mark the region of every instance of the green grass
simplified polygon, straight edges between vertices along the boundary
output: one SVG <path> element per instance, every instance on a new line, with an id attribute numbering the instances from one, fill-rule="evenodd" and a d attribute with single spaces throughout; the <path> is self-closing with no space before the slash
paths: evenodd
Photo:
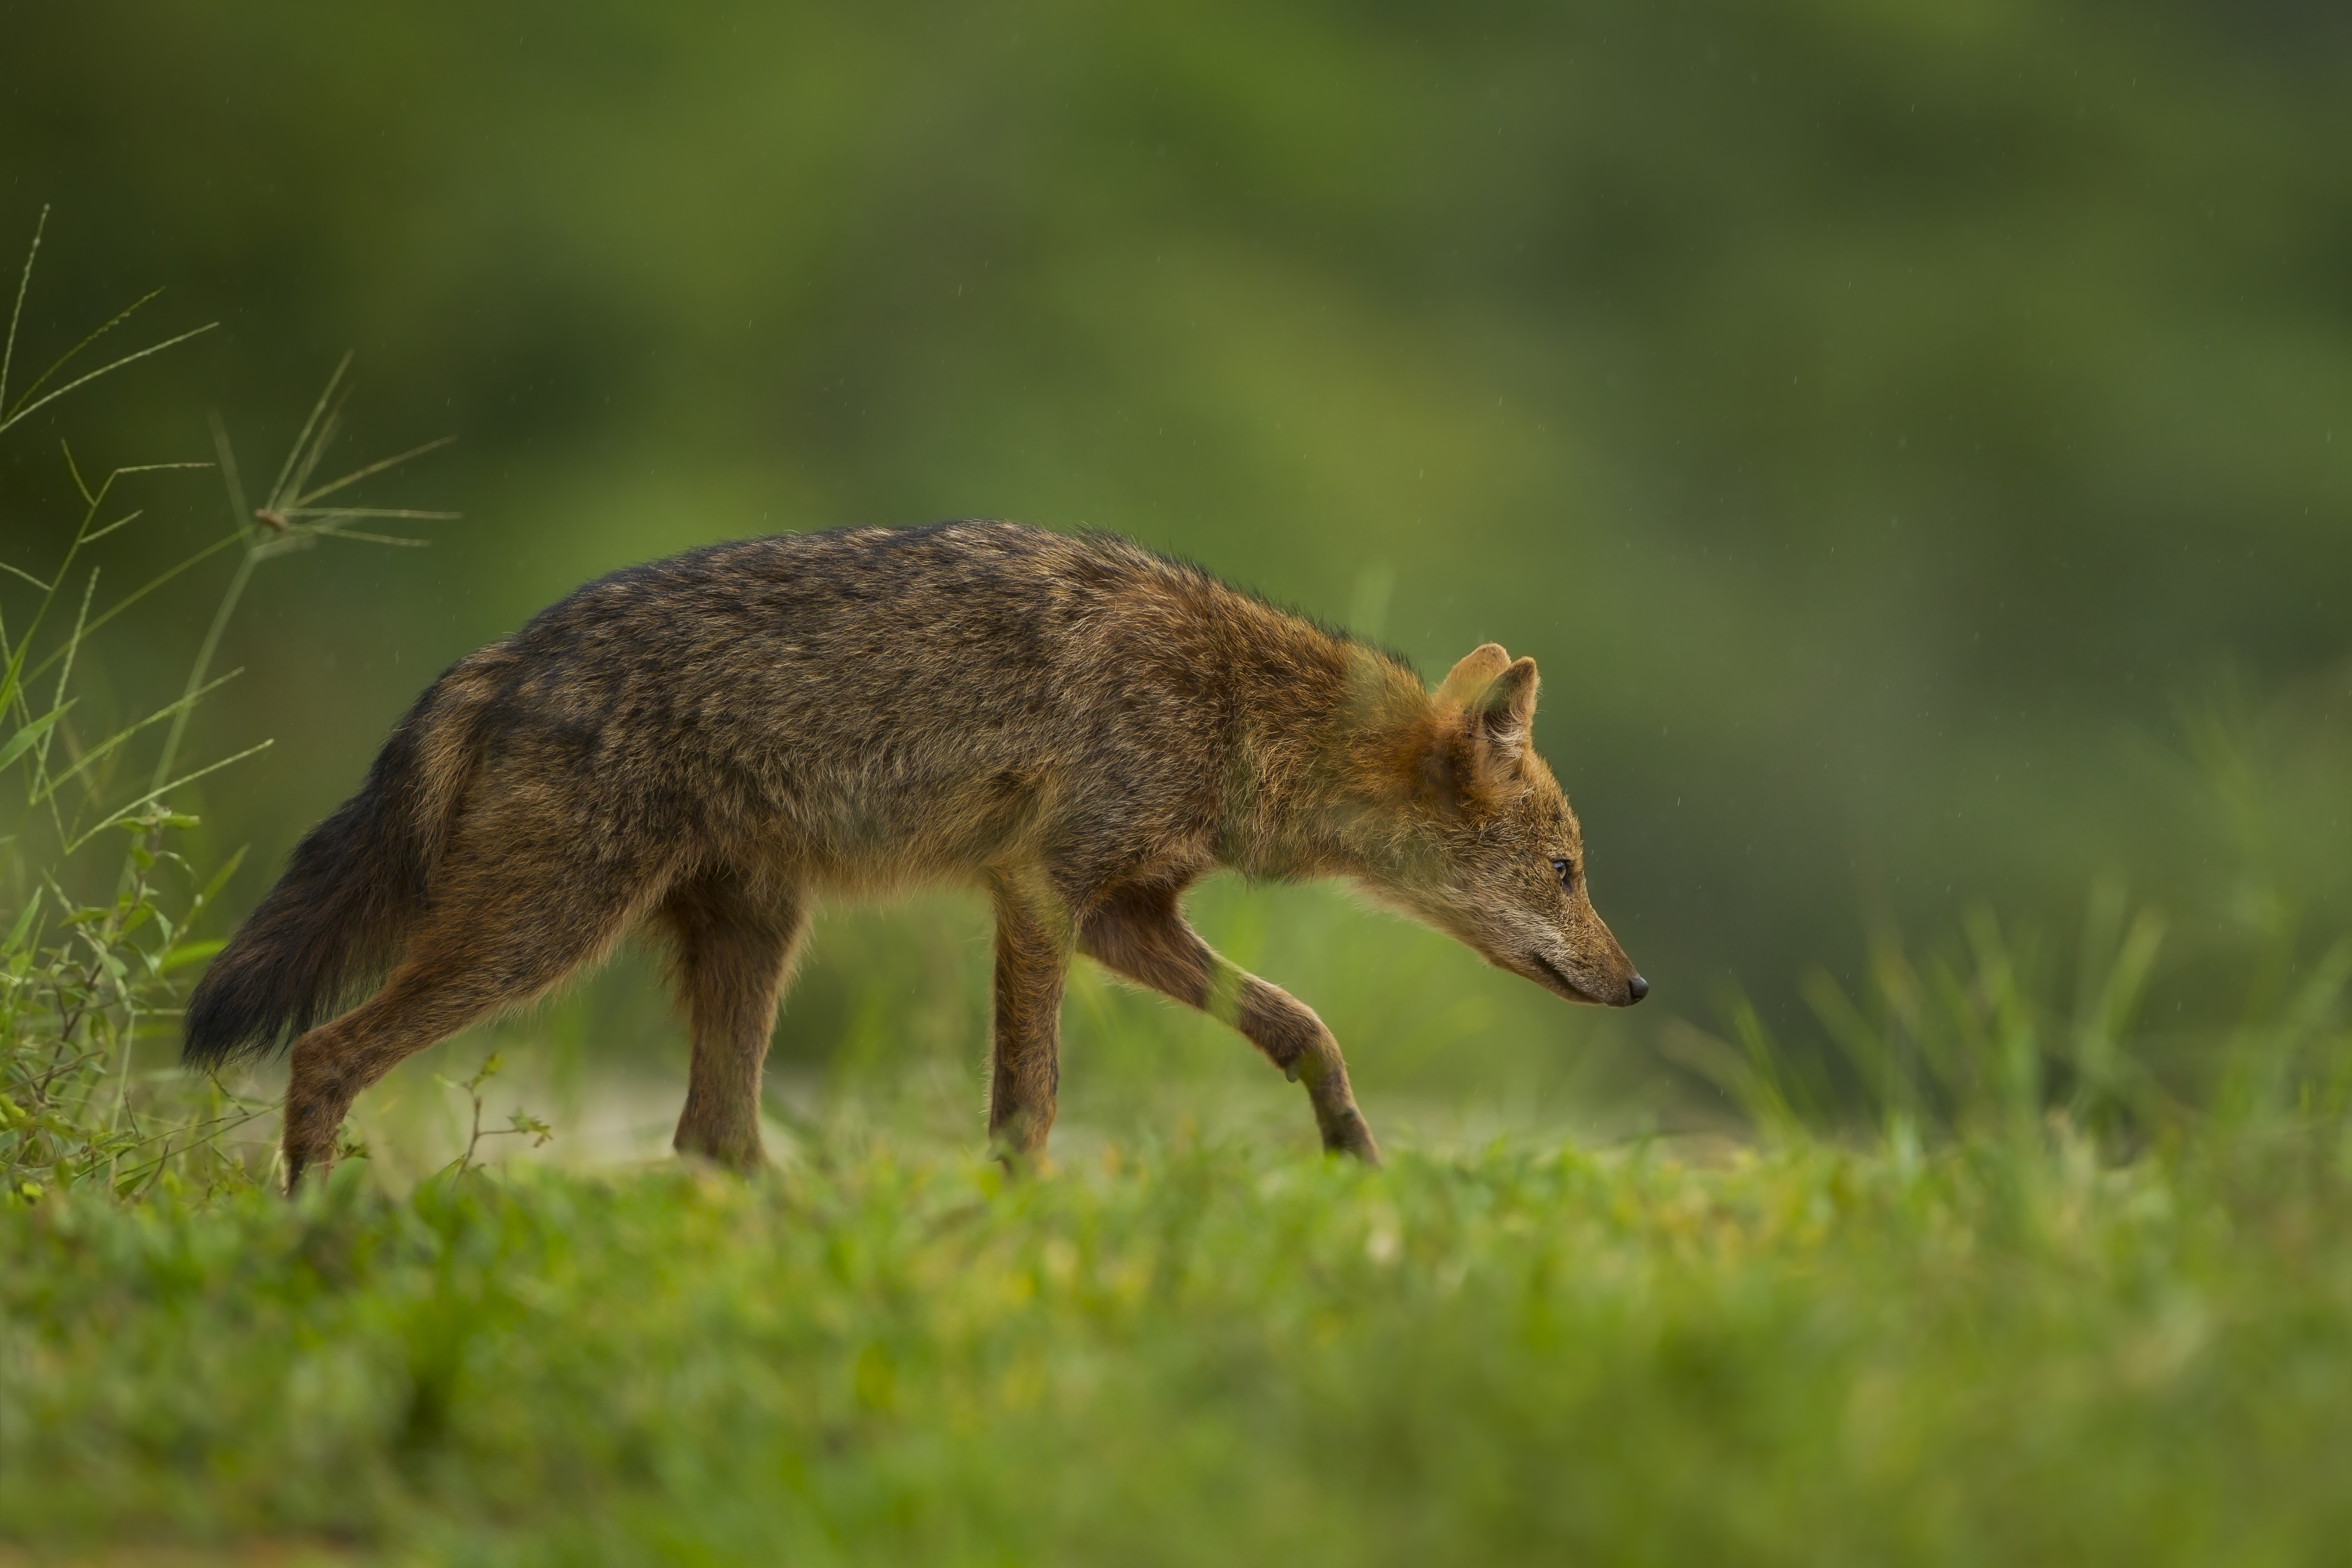
<path id="1" fill-rule="evenodd" d="M 2167 928 L 2113 884 L 2094 891 L 2072 956 L 1977 911 L 1956 943 L 1916 953 L 1881 930 L 1860 981 L 1807 980 L 1822 1041 L 1788 1047 L 1736 996 L 1725 1032 L 1513 1010 L 1476 989 L 1471 959 L 1307 890 L 1205 889 L 1194 913 L 1234 957 L 1302 985 L 1346 1039 L 1394 1163 L 1379 1173 L 1308 1155 L 1305 1110 L 1225 1033 L 1081 974 L 1071 987 L 1061 1170 L 1011 1184 L 974 1147 L 987 949 L 975 910 L 827 922 L 832 952 L 794 994 L 775 1058 L 780 1167 L 754 1183 L 612 1161 L 559 1104 L 553 1163 L 435 1167 L 542 1089 L 628 1100 L 628 1145 L 677 1102 L 658 1060 L 625 1086 L 611 1053 L 656 1028 L 626 972 L 539 1015 L 421 1055 L 371 1093 L 352 1131 L 375 1150 L 289 1203 L 270 1194 L 271 1083 L 194 1083 L 165 1064 L 182 985 L 215 947 L 222 873 L 175 850 L 218 761 L 179 761 L 228 620 L 260 563 L 411 510 L 351 505 L 346 489 L 404 458 L 313 484 L 340 418 L 340 371 L 256 509 L 217 439 L 233 530 L 159 576 L 133 555 L 121 468 L 85 483 L 60 561 L 0 565 L 0 1561 L 735 1563 L 2305 1563 L 2339 1554 L 2352 1522 L 2351 940 L 2313 942 L 2293 898 L 2250 875 L 2234 944 L 2189 955 L 2243 983 L 2206 1016 L 2145 1017 Z M 146 706 L 90 675 L 101 629 L 216 554 L 233 569 L 186 675 Z M 151 348 L 74 379 L 75 349 L 7 403 L 23 287 L 0 356 L 0 427 Z M 1647 1142 L 1601 1133 L 1693 1117 L 1753 1133 Z M 530 1042 L 518 1079 L 462 1083 L 489 1043 Z"/>
<path id="2" fill-rule="evenodd" d="M 2116 1168 L 2058 1125 L 2020 1141 L 1980 1136 L 1934 1153 L 1798 1141 L 1695 1164 L 1656 1149 L 1496 1148 L 1456 1158 L 1407 1153 L 1379 1173 L 1236 1146 L 1151 1149 L 1013 1185 L 970 1157 L 877 1141 L 814 1149 L 751 1184 L 670 1170 L 600 1178 L 519 1171 L 382 1195 L 357 1163 L 296 1205 L 252 1194 L 195 1207 L 66 1194 L 0 1221 L 0 1534 L 58 1552 L 158 1540 L 210 1544 L 226 1561 L 289 1539 L 363 1559 L 516 1563 L 2315 1562 L 2339 1547 L 2352 1521 L 2352 1150 L 2334 1130 L 2196 1140 Z"/>

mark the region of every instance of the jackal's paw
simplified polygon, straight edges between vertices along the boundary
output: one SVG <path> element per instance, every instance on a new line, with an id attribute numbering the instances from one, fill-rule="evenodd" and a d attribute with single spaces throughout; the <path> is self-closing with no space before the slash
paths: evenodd
<path id="1" fill-rule="evenodd" d="M 1351 1107 L 1321 1129 L 1326 1153 L 1351 1155 L 1374 1168 L 1382 1163 L 1376 1142 L 1362 1116 Z"/>
<path id="2" fill-rule="evenodd" d="M 691 1168 L 721 1171 L 734 1175 L 752 1176 L 767 1167 L 763 1146 L 755 1139 L 748 1143 L 738 1141 L 691 1141 L 681 1139 L 674 1142 L 674 1150 L 682 1163 Z"/>
<path id="3" fill-rule="evenodd" d="M 332 1146 L 307 1154 L 289 1150 L 283 1154 L 286 1173 L 285 1196 L 290 1199 L 296 1196 L 305 1184 L 323 1184 L 333 1169 L 334 1152 Z"/>

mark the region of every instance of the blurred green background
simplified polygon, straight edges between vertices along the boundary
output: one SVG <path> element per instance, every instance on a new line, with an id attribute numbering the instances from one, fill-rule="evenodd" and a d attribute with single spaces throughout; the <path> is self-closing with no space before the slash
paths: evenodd
<path id="1" fill-rule="evenodd" d="M 354 458 L 457 434 L 378 498 L 463 510 L 422 552 L 327 548 L 264 571 L 223 658 L 246 669 L 204 720 L 205 757 L 274 734 L 277 749 L 205 792 L 212 843 L 255 846 L 233 902 L 256 898 L 295 836 L 354 786 L 382 734 L 432 673 L 591 576 L 695 543 L 761 531 L 989 514 L 1119 531 L 1399 647 L 1433 677 L 1482 639 L 1537 657 L 1546 676 L 1537 737 L 1584 816 L 1598 903 L 1657 988 L 1638 1016 L 1574 1013 L 1433 937 L 1319 891 L 1209 889 L 1203 926 L 1331 1019 L 1374 1114 L 1523 1118 L 1631 1093 L 1677 1016 L 1706 1027 L 1735 983 L 1793 1033 L 1807 965 L 1853 973 L 1872 921 L 1932 935 L 1978 901 L 2032 929 L 2061 968 L 2091 883 L 2117 877 L 2174 919 L 2158 1005 L 2184 1021 L 2239 1013 L 2250 932 L 2292 955 L 2352 911 L 2352 15 L 2320 2 L 1963 0 L 1293 5 L 405 4 L 11 6 L 0 57 L 0 251 L 55 207 L 26 319 L 35 361 L 158 283 L 152 325 L 225 324 L 0 450 L 5 559 L 37 566 L 70 526 L 54 437 L 94 464 L 210 456 L 205 410 L 220 409 L 249 468 L 271 467 L 337 356 L 357 350 Z M 786 1068 L 896 1081 L 926 1062 L 976 1127 L 985 916 L 953 898 L 826 923 L 779 1040 Z M 1237 1041 L 1088 981 L 1072 1005 L 1069 1081 L 1220 1074 L 1302 1125 Z M 548 1024 L 591 1061 L 683 1061 L 639 963 Z M 216 482 L 202 474 L 141 480 L 152 513 L 101 557 L 125 584 L 228 526 Z M 177 685 L 217 579 L 120 634 L 101 676 L 120 706 Z"/>

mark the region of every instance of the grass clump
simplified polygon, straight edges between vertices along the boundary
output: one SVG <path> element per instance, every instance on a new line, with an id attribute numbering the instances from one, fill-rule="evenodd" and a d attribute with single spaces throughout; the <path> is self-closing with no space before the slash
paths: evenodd
<path id="1" fill-rule="evenodd" d="M 225 430 L 215 421 L 216 456 L 234 523 L 226 534 L 119 596 L 101 598 L 99 546 L 142 521 L 122 492 L 155 472 L 215 467 L 204 461 L 118 466 L 93 480 L 62 442 L 59 452 L 79 504 L 58 558 L 37 572 L 32 563 L 0 559 L 0 587 L 21 595 L 15 607 L 0 596 L 0 1205 L 37 1202 L 46 1193 L 96 1182 L 128 1198 L 164 1183 L 249 1184 L 254 1147 L 226 1141 L 273 1109 L 207 1079 L 193 1083 L 168 1064 L 183 985 L 222 944 L 197 931 L 237 860 L 201 872 L 178 849 L 196 817 L 173 807 L 200 781 L 266 750 L 267 742 L 194 766 L 182 764 L 190 713 L 237 672 L 212 673 L 222 636 L 257 566 L 327 538 L 414 544 L 354 529 L 362 519 L 450 515 L 322 502 L 430 447 L 369 464 L 324 484 L 312 480 L 341 425 L 344 367 L 338 367 L 259 507 L 249 508 Z M 163 589 L 225 553 L 236 562 L 176 698 L 144 713 L 101 721 L 87 688 L 100 631 Z M 209 329 L 185 331 L 84 370 L 81 358 L 156 296 L 149 295 L 92 331 L 11 395 L 10 383 L 41 233 L 36 228 L 0 350 L 0 437 L 67 395 Z"/>

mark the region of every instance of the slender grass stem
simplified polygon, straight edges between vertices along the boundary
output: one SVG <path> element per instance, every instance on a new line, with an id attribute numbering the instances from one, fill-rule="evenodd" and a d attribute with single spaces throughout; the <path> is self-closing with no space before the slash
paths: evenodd
<path id="1" fill-rule="evenodd" d="M 45 204 L 39 213 L 20 276 L 10 315 L 5 343 L 0 343 L 0 406 L 5 406 L 6 388 L 13 363 L 26 295 L 50 209 Z"/>

